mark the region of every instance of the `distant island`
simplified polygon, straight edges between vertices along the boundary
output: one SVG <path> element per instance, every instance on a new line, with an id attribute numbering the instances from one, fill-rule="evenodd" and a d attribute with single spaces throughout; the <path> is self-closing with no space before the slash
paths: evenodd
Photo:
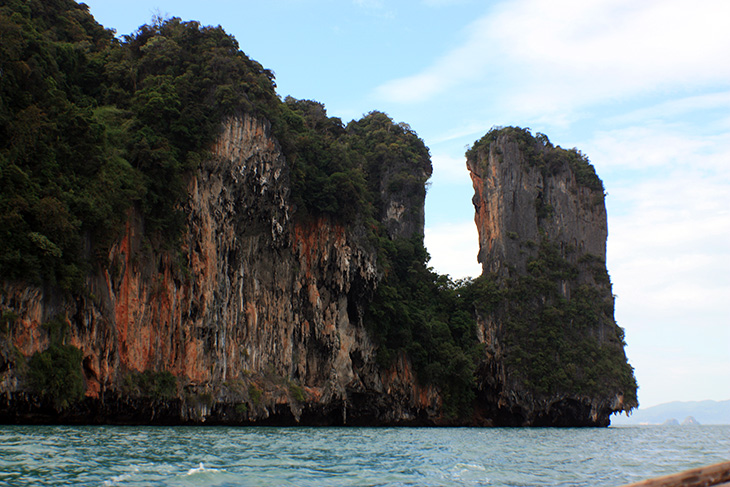
<path id="1" fill-rule="evenodd" d="M 631 416 L 621 415 L 612 416 L 612 425 L 637 425 L 641 424 L 662 425 L 699 425 L 730 424 L 730 400 L 722 401 L 707 400 L 684 402 L 677 401 L 646 408 L 640 408 L 634 411 Z M 681 422 L 678 418 L 684 418 Z"/>

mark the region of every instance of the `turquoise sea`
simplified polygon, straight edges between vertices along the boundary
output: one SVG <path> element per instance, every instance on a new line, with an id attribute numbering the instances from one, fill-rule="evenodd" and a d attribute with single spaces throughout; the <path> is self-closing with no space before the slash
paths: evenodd
<path id="1" fill-rule="evenodd" d="M 65 426 L 0 426 L 0 485 L 153 486 L 614 486 L 730 459 L 730 426 L 649 426 L 594 429 L 364 428 L 171 427 Z"/>

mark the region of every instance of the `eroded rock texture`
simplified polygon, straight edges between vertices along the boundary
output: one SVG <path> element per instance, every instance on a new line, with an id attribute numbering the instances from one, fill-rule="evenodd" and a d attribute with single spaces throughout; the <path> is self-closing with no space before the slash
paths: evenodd
<path id="1" fill-rule="evenodd" d="M 229 120 L 210 157 L 191 180 L 185 210 L 188 225 L 180 250 L 153 253 L 143 236 L 143 220 L 132 210 L 123 237 L 112 247 L 107 261 L 89 281 L 89 298 L 63 296 L 56 291 L 9 283 L 3 284 L 1 307 L 18 318 L 10 324 L 3 346 L 3 417 L 7 420 L 51 420 L 59 415 L 65 421 L 148 422 L 200 422 L 298 424 L 405 424 L 434 421 L 438 415 L 439 398 L 435 390 L 417 385 L 405 358 L 388 370 L 379 372 L 374 362 L 374 347 L 362 324 L 362 314 L 378 280 L 376 253 L 361 228 L 347 229 L 326 219 L 295 223 L 290 216 L 288 166 L 266 122 L 248 116 Z M 65 342 L 82 350 L 87 399 L 59 414 L 50 405 L 28 395 L 18 373 L 29 356 L 49 347 L 50 333 L 40 325 L 60 315 L 69 327 Z M 416 209 L 388 215 L 389 225 L 400 233 L 412 230 L 401 213 L 415 212 L 422 233 L 423 197 Z M 166 371 L 176 378 L 174 386 L 163 387 Z"/>
<path id="2" fill-rule="evenodd" d="M 611 413 L 636 407 L 636 385 L 623 350 L 623 332 L 614 322 L 611 284 L 605 267 L 607 226 L 603 186 L 585 157 L 576 150 L 568 151 L 555 147 L 542 135 L 534 137 L 524 129 L 509 128 L 492 131 L 467 154 L 467 163 L 476 193 L 473 199 L 480 246 L 478 259 L 483 269 L 483 280 L 493 287 L 488 295 L 497 301 L 478 308 L 477 320 L 480 340 L 486 345 L 486 357 L 478 377 L 481 414 L 494 424 L 515 425 L 608 425 Z"/>
<path id="3" fill-rule="evenodd" d="M 495 142 L 469 159 L 468 165 L 475 192 L 473 200 L 480 247 L 478 259 L 485 273 L 509 274 L 511 270 L 524 273 L 531 253 L 524 250 L 524 242 L 540 242 L 543 235 L 564 249 L 568 247 L 575 249 L 570 255 L 575 262 L 583 255 L 590 254 L 606 261 L 607 219 L 602 186 L 597 178 L 592 187 L 579 183 L 568 162 L 569 152 L 561 153 L 536 141 L 529 143 L 505 133 Z"/>
<path id="4" fill-rule="evenodd" d="M 129 213 L 123 233 L 87 280 L 87 293 L 71 296 L 51 287 L 35 287 L 22 282 L 3 282 L 0 294 L 0 422 L 36 422 L 194 424 L 429 425 L 592 426 L 608 424 L 609 414 L 636 406 L 636 385 L 624 354 L 622 332 L 613 319 L 613 296 L 605 266 L 606 216 L 602 184 L 581 154 L 553 147 L 547 140 L 516 129 L 487 134 L 468 154 L 484 275 L 475 283 L 477 334 L 485 349 L 474 378 L 476 394 L 473 413 L 467 417 L 447 416 L 437 387 L 421 385 L 405 352 L 384 369 L 376 360 L 377 348 L 362 321 L 382 274 L 373 240 L 362 222 L 344 226 L 326 218 L 293 218 L 288 163 L 264 120 L 243 116 L 227 120 L 209 158 L 189 181 L 184 235 L 176 248 L 156 251 L 144 235 L 144 221 L 137 210 Z M 431 173 L 428 163 L 400 168 L 398 159 L 379 162 L 379 218 L 390 238 L 409 238 L 423 233 L 424 182 Z M 67 405 L 38 392 L 30 371 L 33 354 L 70 345 L 82 351 L 84 399 Z"/>

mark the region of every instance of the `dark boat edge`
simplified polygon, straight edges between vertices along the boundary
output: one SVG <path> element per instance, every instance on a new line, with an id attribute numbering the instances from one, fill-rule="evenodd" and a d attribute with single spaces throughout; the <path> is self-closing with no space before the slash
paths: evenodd
<path id="1" fill-rule="evenodd" d="M 678 473 L 625 485 L 621 487 L 726 487 L 730 487 L 730 461 L 727 461 L 693 469 Z"/>

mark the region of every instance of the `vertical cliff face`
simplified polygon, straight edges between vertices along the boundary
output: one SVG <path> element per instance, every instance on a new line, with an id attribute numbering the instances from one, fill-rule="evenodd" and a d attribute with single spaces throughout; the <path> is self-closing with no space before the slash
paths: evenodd
<path id="1" fill-rule="evenodd" d="M 517 128 L 493 131 L 475 145 L 466 158 L 472 178 L 483 275 L 462 292 L 473 299 L 477 322 L 476 333 L 485 350 L 475 369 L 467 363 L 478 350 L 463 333 L 471 325 L 461 322 L 460 360 L 442 356 L 436 367 L 421 355 L 417 374 L 406 350 L 441 352 L 448 343 L 402 346 L 402 335 L 447 334 L 450 315 L 421 317 L 424 323 L 412 324 L 418 310 L 373 316 L 390 317 L 394 329 L 374 328 L 394 356 L 386 364 L 376 358 L 379 345 L 362 323 L 377 291 L 383 277 L 372 235 L 361 225 L 344 226 L 327 217 L 293 218 L 290 168 L 266 121 L 246 116 L 228 119 L 209 157 L 190 180 L 184 207 L 186 229 L 174 250 L 155 250 L 145 236 L 144 217 L 131 209 L 123 233 L 87 280 L 87 292 L 74 295 L 21 282 L 3 282 L 0 294 L 0 398 L 0 421 L 273 424 L 356 424 L 607 425 L 610 413 L 636 407 L 636 383 L 623 351 L 623 333 L 614 320 L 610 279 L 605 269 L 606 217 L 602 184 L 582 154 L 553 147 L 545 138 Z M 396 159 L 373 164 L 378 180 L 380 220 L 389 237 L 403 243 L 423 232 L 423 183 L 431 169 Z M 83 399 L 65 396 L 71 384 L 53 370 L 72 376 L 76 349 L 81 356 Z M 416 268 L 408 267 L 397 285 L 406 287 L 380 296 L 388 311 L 404 304 L 386 299 L 392 293 L 422 286 L 409 280 Z M 425 387 L 417 378 L 427 372 L 467 381 L 462 389 L 448 382 Z M 446 395 L 452 409 L 474 407 L 470 416 L 446 416 Z M 461 305 L 443 300 L 452 315 Z M 402 263 L 391 248 L 390 265 Z M 42 357 L 53 369 L 43 369 Z"/>
<path id="2" fill-rule="evenodd" d="M 421 158 L 421 164 L 417 167 L 413 167 L 413 163 L 405 157 L 394 157 L 386 166 L 385 172 L 380 179 L 380 196 L 383 203 L 383 208 L 380 218 L 385 224 L 389 235 L 393 238 L 410 238 L 414 235 L 423 234 L 425 222 L 425 206 L 417 202 L 425 200 L 425 189 L 424 182 L 431 176 L 432 170 L 428 155 L 424 154 Z"/>
<path id="3" fill-rule="evenodd" d="M 552 147 L 546 138 L 517 128 L 490 132 L 467 154 L 474 184 L 483 276 L 471 283 L 455 282 L 430 270 L 423 242 L 425 184 L 432 171 L 428 149 L 410 127 L 376 111 L 345 125 L 316 101 L 277 97 L 273 73 L 238 50 L 236 40 L 222 30 L 175 18 L 142 27 L 119 43 L 76 2 L 13 2 L 0 9 L 1 21 L 15 30 L 6 50 L 19 67 L 29 57 L 44 59 L 35 83 L 27 83 L 27 73 L 10 68 L 1 79 L 8 86 L 0 133 L 35 135 L 0 139 L 0 208 L 4 209 L 0 237 L 0 421 L 61 422 L 286 424 L 605 424 L 608 413 L 635 405 L 635 382 L 622 350 L 622 333 L 613 320 L 613 300 L 605 262 L 606 221 L 602 184 L 581 154 Z M 53 61 L 72 46 L 74 63 Z"/>
<path id="4" fill-rule="evenodd" d="M 486 416 L 501 424 L 525 424 L 606 425 L 612 412 L 631 409 L 636 406 L 636 385 L 623 350 L 623 331 L 615 324 L 610 280 L 605 268 L 607 221 L 602 183 L 582 154 L 553 147 L 544 135 L 532 136 L 527 130 L 508 128 L 490 132 L 468 152 L 467 161 L 475 192 L 473 200 L 480 247 L 478 258 L 483 268 L 482 282 L 488 289 L 478 310 L 479 336 L 487 351 L 480 375 L 480 402 Z"/>
<path id="5" fill-rule="evenodd" d="M 108 263 L 88 280 L 88 297 L 73 297 L 19 283 L 4 283 L 0 305 L 10 319 L 3 350 L 2 391 L 7 405 L 3 416 L 22 421 L 49 408 L 23 381 L 27 358 L 50 347 L 52 337 L 43 324 L 58 316 L 68 327 L 62 341 L 82 350 L 87 399 L 65 413 L 72 421 L 90 413 L 102 421 L 152 421 L 157 414 L 157 421 L 269 422 L 342 423 L 408 423 L 420 418 L 437 416 L 439 398 L 434 390 L 420 387 L 411 379 L 409 362 L 402 360 L 383 372 L 374 363 L 374 346 L 362 325 L 362 314 L 378 280 L 376 253 L 362 229 L 348 229 L 327 219 L 292 220 L 289 199 L 289 167 L 266 122 L 248 116 L 229 120 L 213 150 L 190 183 L 185 208 L 187 223 L 180 250 L 153 253 L 143 235 L 143 220 L 132 210 L 124 234 L 109 252 Z"/>
<path id="6" fill-rule="evenodd" d="M 575 249 L 570 254 L 574 263 L 583 255 L 589 254 L 606 260 L 607 219 L 602 188 L 599 180 L 590 186 L 579 183 L 568 161 L 570 157 L 580 157 L 568 152 L 556 154 L 555 149 L 537 140 L 527 141 L 504 133 L 486 148 L 475 152 L 469 160 L 468 165 L 475 192 L 474 201 L 480 248 L 478 258 L 484 272 L 508 276 L 511 272 L 524 273 L 531 253 L 525 250 L 525 242 L 539 243 L 544 236 L 564 249 Z"/>

